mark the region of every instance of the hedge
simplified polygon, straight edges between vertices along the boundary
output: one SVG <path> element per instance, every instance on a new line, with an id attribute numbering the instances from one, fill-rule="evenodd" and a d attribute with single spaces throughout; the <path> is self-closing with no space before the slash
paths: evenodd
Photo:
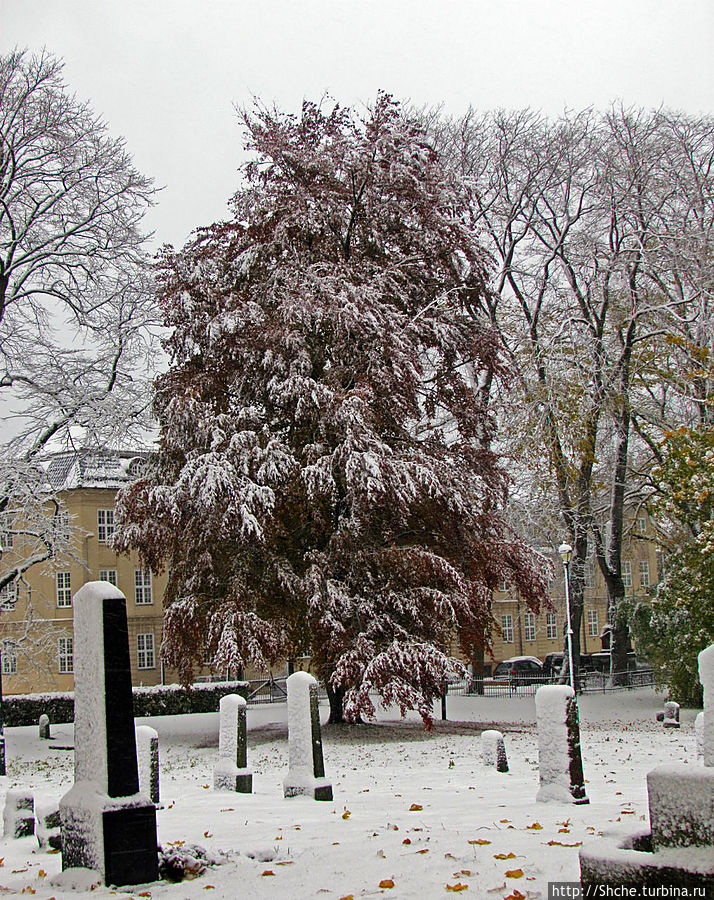
<path id="1" fill-rule="evenodd" d="M 133 688 L 134 717 L 142 717 L 210 712 L 218 712 L 220 699 L 227 694 L 236 693 L 248 698 L 249 683 L 241 681 L 194 684 L 188 689 L 176 684 Z M 74 692 L 55 692 L 29 695 L 12 695 L 2 699 L 3 722 L 8 727 L 37 724 L 40 716 L 45 713 L 52 723 L 66 723 L 74 721 Z"/>

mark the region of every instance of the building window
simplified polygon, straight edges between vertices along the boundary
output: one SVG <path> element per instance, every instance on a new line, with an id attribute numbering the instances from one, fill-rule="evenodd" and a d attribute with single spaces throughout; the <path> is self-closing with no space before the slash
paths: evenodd
<path id="1" fill-rule="evenodd" d="M 11 522 L 7 514 L 0 515 L 0 549 L 5 550 L 12 548 L 13 544 L 13 534 L 11 528 Z"/>
<path id="2" fill-rule="evenodd" d="M 555 640 L 558 638 L 557 623 L 557 618 L 556 614 L 551 612 L 546 614 L 546 636 L 548 640 Z"/>
<path id="3" fill-rule="evenodd" d="M 151 571 L 147 569 L 139 569 L 135 571 L 135 601 L 137 605 L 146 605 L 152 603 L 152 584 Z"/>
<path id="4" fill-rule="evenodd" d="M 117 573 L 116 569 L 101 569 L 99 573 L 99 580 L 107 582 L 111 584 L 116 587 L 117 585 Z"/>
<path id="5" fill-rule="evenodd" d="M 139 669 L 153 669 L 155 666 L 154 641 L 154 633 L 141 633 L 137 635 L 137 660 Z"/>
<path id="6" fill-rule="evenodd" d="M 56 585 L 57 607 L 70 607 L 72 604 L 71 577 L 70 572 L 58 572 L 56 575 Z"/>
<path id="7" fill-rule="evenodd" d="M 504 643 L 514 643 L 513 619 L 511 614 L 506 614 L 501 616 L 502 622 L 502 638 Z"/>
<path id="8" fill-rule="evenodd" d="M 646 518 L 643 516 L 636 518 L 636 529 L 639 535 L 644 535 L 646 531 Z"/>
<path id="9" fill-rule="evenodd" d="M 16 582 L 13 581 L 4 586 L 0 591 L 0 609 L 8 610 L 13 609 L 17 600 L 17 587 Z"/>
<path id="10" fill-rule="evenodd" d="M 632 565 L 630 560 L 622 560 L 622 575 L 623 583 L 625 588 L 632 588 Z"/>
<path id="11" fill-rule="evenodd" d="M 529 612 L 524 614 L 524 626 L 525 640 L 531 642 L 536 641 L 536 619 L 535 614 Z"/>
<path id="12" fill-rule="evenodd" d="M 62 637 L 58 639 L 58 647 L 59 673 L 64 674 L 73 672 L 73 638 L 67 637 Z"/>
<path id="13" fill-rule="evenodd" d="M 584 586 L 586 589 L 590 589 L 594 588 L 595 584 L 595 567 L 593 563 L 586 563 L 584 571 Z"/>
<path id="14" fill-rule="evenodd" d="M 17 667 L 16 644 L 14 640 L 2 640 L 2 671 L 3 675 L 17 674 Z"/>
<path id="15" fill-rule="evenodd" d="M 650 584 L 650 579 L 649 560 L 640 560 L 639 564 L 640 586 L 644 587 L 648 587 Z"/>
<path id="16" fill-rule="evenodd" d="M 501 579 L 498 583 L 497 590 L 501 593 L 506 593 L 507 591 L 507 583 L 505 579 Z"/>
<path id="17" fill-rule="evenodd" d="M 593 637 L 599 635 L 598 620 L 598 614 L 597 610 L 588 610 L 587 617 L 588 636 Z"/>
<path id="18" fill-rule="evenodd" d="M 98 541 L 105 543 L 110 539 L 114 532 L 114 509 L 97 509 L 97 533 Z"/>

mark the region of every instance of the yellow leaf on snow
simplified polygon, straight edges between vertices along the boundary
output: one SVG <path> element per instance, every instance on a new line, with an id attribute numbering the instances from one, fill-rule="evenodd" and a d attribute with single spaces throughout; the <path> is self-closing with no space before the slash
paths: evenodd
<path id="1" fill-rule="evenodd" d="M 385 889 L 390 889 L 394 887 L 394 881 L 391 879 L 384 879 L 379 883 L 379 887 Z"/>
<path id="2" fill-rule="evenodd" d="M 527 825 L 527 830 L 542 830 L 543 826 L 538 822 L 535 822 L 528 826 Z"/>
<path id="3" fill-rule="evenodd" d="M 493 843 L 489 840 L 485 839 L 474 839 L 472 840 L 468 840 L 468 843 L 474 845 L 487 845 Z"/>
<path id="4" fill-rule="evenodd" d="M 504 853 L 494 854 L 494 858 L 503 860 L 508 859 L 516 858 L 515 853 L 511 852 L 506 854 Z"/>
<path id="5" fill-rule="evenodd" d="M 505 873 L 505 877 L 512 878 L 520 878 L 524 876 L 523 870 L 519 868 L 514 870 L 507 870 Z"/>
<path id="6" fill-rule="evenodd" d="M 341 896 L 340 900 L 354 900 L 354 896 L 353 894 L 349 894 L 342 897 Z"/>
<path id="7" fill-rule="evenodd" d="M 446 884 L 446 890 L 452 892 L 459 892 L 463 891 L 468 890 L 468 885 L 458 882 L 453 885 Z"/>
<path id="8" fill-rule="evenodd" d="M 555 840 L 551 840 L 546 843 L 551 846 L 575 847 L 582 846 L 582 841 L 571 843 L 565 843 Z"/>
<path id="9" fill-rule="evenodd" d="M 351 813 L 352 812 L 346 809 L 345 810 L 342 815 L 342 819 L 346 820 L 350 818 Z"/>
<path id="10" fill-rule="evenodd" d="M 525 900 L 525 895 L 516 889 L 515 888 L 511 894 L 504 898 L 504 900 Z"/>

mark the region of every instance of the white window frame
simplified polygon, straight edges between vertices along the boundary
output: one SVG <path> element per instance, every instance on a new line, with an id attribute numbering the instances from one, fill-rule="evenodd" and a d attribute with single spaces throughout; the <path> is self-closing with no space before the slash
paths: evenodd
<path id="1" fill-rule="evenodd" d="M 72 606 L 71 572 L 69 571 L 56 572 L 56 599 L 57 607 L 64 608 Z"/>
<path id="2" fill-rule="evenodd" d="M 534 613 L 530 612 L 526 612 L 524 615 L 524 637 L 527 642 L 535 642 L 537 637 L 536 626 L 536 617 Z"/>
<path id="3" fill-rule="evenodd" d="M 13 548 L 13 534 L 11 529 L 12 525 L 10 518 L 7 513 L 0 515 L 0 548 L 4 551 Z"/>
<path id="4" fill-rule="evenodd" d="M 623 583 L 625 588 L 632 588 L 633 584 L 632 577 L 632 565 L 631 560 L 622 560 L 622 575 Z"/>
<path id="5" fill-rule="evenodd" d="M 115 528 L 115 512 L 114 508 L 103 508 L 97 510 L 97 538 L 100 543 L 106 543 L 113 535 Z"/>
<path id="6" fill-rule="evenodd" d="M 594 637 L 599 636 L 598 613 L 597 609 L 591 609 L 587 611 L 587 633 L 589 637 Z"/>
<path id="7" fill-rule="evenodd" d="M 650 568 L 648 559 L 639 559 L 639 583 L 641 587 L 650 587 Z"/>
<path id="8" fill-rule="evenodd" d="M 647 521 L 645 516 L 639 516 L 636 520 L 636 528 L 639 534 L 646 534 L 646 521 Z"/>
<path id="9" fill-rule="evenodd" d="M 152 574 L 150 569 L 135 569 L 135 601 L 136 605 L 149 605 L 153 604 L 153 595 Z"/>
<path id="10" fill-rule="evenodd" d="M 514 643 L 514 639 L 513 618 L 512 614 L 502 614 L 501 619 L 501 630 L 503 643 Z"/>
<path id="11" fill-rule="evenodd" d="M 17 645 L 15 641 L 11 639 L 2 639 L 2 675 L 12 675 L 17 673 Z"/>
<path id="12" fill-rule="evenodd" d="M 58 670 L 60 674 L 69 674 L 73 673 L 73 638 L 65 636 L 58 638 Z"/>
<path id="13" fill-rule="evenodd" d="M 13 581 L 3 587 L 0 591 L 0 609 L 7 610 L 14 609 L 17 599 L 17 583 Z"/>
<path id="14" fill-rule="evenodd" d="M 584 570 L 584 587 L 587 589 L 591 589 L 595 587 L 595 565 L 591 562 L 586 562 Z"/>
<path id="15" fill-rule="evenodd" d="M 546 615 L 546 638 L 549 640 L 557 640 L 558 638 L 557 614 L 553 612 L 548 612 Z"/>
<path id="16" fill-rule="evenodd" d="M 155 658 L 155 641 L 153 631 L 146 633 L 137 633 L 137 668 L 141 670 L 156 669 Z"/>
<path id="17" fill-rule="evenodd" d="M 116 587 L 117 585 L 117 569 L 100 569 L 99 574 L 99 580 L 106 582 Z"/>

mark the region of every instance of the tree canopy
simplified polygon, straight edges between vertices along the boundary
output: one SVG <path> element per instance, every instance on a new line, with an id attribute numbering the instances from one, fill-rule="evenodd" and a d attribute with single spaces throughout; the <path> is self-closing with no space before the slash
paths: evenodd
<path id="1" fill-rule="evenodd" d="M 165 249 L 160 266 L 160 298 L 164 310 L 171 365 L 156 381 L 155 411 L 160 425 L 160 449 L 148 473 L 119 497 L 118 548 L 138 547 L 149 565 L 169 569 L 164 651 L 186 680 L 207 655 L 223 666 L 266 665 L 280 656 L 308 655 L 329 688 L 332 719 L 353 718 L 373 712 L 370 690 L 429 721 L 444 675 L 452 669 L 450 642 L 460 632 L 485 632 L 492 588 L 505 577 L 534 608 L 545 593 L 547 565 L 503 523 L 507 478 L 490 446 L 493 424 L 480 396 L 484 381 L 505 374 L 497 338 L 482 313 L 487 277 L 487 258 L 465 221 L 465 194 L 444 168 L 420 127 L 386 94 L 361 118 L 347 109 L 305 103 L 300 117 L 258 107 L 243 117 L 253 158 L 232 204 L 233 218 L 202 230 L 183 250 Z"/>

